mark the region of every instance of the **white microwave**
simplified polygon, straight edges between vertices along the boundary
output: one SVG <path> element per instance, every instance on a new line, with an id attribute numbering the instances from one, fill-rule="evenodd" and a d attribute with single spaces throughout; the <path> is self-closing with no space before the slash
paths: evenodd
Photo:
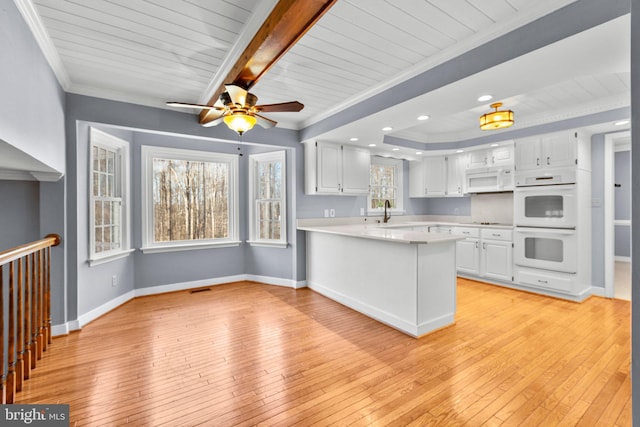
<path id="1" fill-rule="evenodd" d="M 517 187 L 514 192 L 514 222 L 516 226 L 554 228 L 561 228 L 574 229 L 577 225 L 577 189 L 576 185 L 555 185 L 549 186 Z"/>
<path id="2" fill-rule="evenodd" d="M 474 172 L 467 172 L 465 176 L 465 193 L 476 193 L 497 192 L 513 190 L 513 174 L 511 168 L 498 168 L 494 169 Z"/>

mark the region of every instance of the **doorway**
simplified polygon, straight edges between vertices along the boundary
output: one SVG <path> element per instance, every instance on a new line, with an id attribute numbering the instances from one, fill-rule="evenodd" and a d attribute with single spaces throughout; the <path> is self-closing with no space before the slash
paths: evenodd
<path id="1" fill-rule="evenodd" d="M 604 184 L 605 208 L 605 295 L 609 297 L 627 300 L 631 299 L 631 195 L 631 150 L 631 137 L 629 131 L 605 135 L 605 180 Z"/>

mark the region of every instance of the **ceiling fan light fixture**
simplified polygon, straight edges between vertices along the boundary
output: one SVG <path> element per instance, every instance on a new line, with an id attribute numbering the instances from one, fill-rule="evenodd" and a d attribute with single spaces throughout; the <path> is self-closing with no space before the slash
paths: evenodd
<path id="1" fill-rule="evenodd" d="M 512 126 L 514 123 L 514 115 L 513 111 L 509 110 L 497 110 L 503 105 L 501 102 L 497 102 L 490 105 L 490 107 L 495 109 L 495 111 L 485 114 L 480 117 L 480 129 L 485 130 L 491 130 L 505 128 Z"/>
<path id="2" fill-rule="evenodd" d="M 247 131 L 252 129 L 257 122 L 256 117 L 240 112 L 225 116 L 223 119 L 226 125 L 232 130 L 241 135 Z"/>

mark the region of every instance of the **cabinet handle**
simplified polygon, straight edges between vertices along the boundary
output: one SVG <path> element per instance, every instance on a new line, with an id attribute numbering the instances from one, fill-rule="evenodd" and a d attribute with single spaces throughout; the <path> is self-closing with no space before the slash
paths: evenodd
<path id="1" fill-rule="evenodd" d="M 495 162 L 495 156 L 492 156 L 492 164 L 496 163 Z"/>
<path id="2" fill-rule="evenodd" d="M 476 249 L 479 248 L 479 243 L 477 240 L 475 243 L 475 247 Z"/>
<path id="3" fill-rule="evenodd" d="M 502 235 L 497 233 L 492 233 L 492 236 L 496 237 L 500 237 Z"/>
<path id="4" fill-rule="evenodd" d="M 548 284 L 548 281 L 544 280 L 542 280 L 538 279 L 538 282 L 544 284 Z"/>
<path id="5" fill-rule="evenodd" d="M 458 194 L 461 194 L 461 188 L 462 187 L 458 186 Z"/>
<path id="6" fill-rule="evenodd" d="M 550 165 L 550 157 L 547 157 L 546 161 L 547 159 L 547 165 Z"/>
<path id="7" fill-rule="evenodd" d="M 485 157 L 484 160 L 485 165 L 488 164 L 488 157 Z"/>
<path id="8" fill-rule="evenodd" d="M 538 157 L 536 160 L 536 165 L 539 166 L 540 166 L 540 160 Z"/>
<path id="9" fill-rule="evenodd" d="M 483 250 L 486 250 L 486 243 L 483 243 Z"/>
<path id="10" fill-rule="evenodd" d="M 467 231 L 463 231 L 462 233 L 467 235 L 471 233 Z"/>
<path id="11" fill-rule="evenodd" d="M 428 193 L 428 189 L 426 187 L 424 191 L 425 195 L 429 194 Z"/>

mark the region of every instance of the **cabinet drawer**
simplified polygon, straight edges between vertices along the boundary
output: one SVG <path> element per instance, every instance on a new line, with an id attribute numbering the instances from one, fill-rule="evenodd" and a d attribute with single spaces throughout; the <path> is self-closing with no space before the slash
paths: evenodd
<path id="1" fill-rule="evenodd" d="M 480 230 L 479 228 L 471 227 L 457 227 L 457 226 L 451 228 L 451 234 L 455 234 L 462 235 L 466 237 L 470 237 L 479 238 L 480 236 Z"/>
<path id="2" fill-rule="evenodd" d="M 521 268 L 517 268 L 515 274 L 516 282 L 521 284 L 526 285 L 544 288 L 566 293 L 571 293 L 577 276 L 573 274 L 547 271 L 543 270 Z"/>
<path id="3" fill-rule="evenodd" d="M 512 241 L 513 237 L 513 230 L 503 229 L 482 228 L 481 235 L 482 239 L 491 240 Z"/>

